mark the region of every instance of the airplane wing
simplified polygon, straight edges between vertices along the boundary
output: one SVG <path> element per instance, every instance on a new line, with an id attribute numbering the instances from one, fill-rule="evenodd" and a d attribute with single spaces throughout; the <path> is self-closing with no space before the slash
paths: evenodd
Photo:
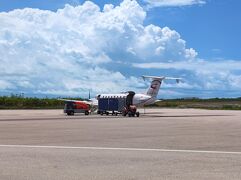
<path id="1" fill-rule="evenodd" d="M 67 102 L 79 102 L 84 103 L 89 105 L 93 105 L 93 102 L 91 101 L 77 100 L 61 99 L 57 99 L 59 100 Z"/>

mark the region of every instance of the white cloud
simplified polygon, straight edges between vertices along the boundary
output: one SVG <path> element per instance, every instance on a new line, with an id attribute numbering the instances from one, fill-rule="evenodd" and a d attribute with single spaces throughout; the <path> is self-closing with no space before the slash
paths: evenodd
<path id="1" fill-rule="evenodd" d="M 161 28 L 157 26 L 151 25 L 147 25 L 149 26 L 144 27 L 143 31 L 140 31 L 136 38 L 134 40 L 129 46 L 131 47 L 132 51 L 132 52 L 139 60 L 148 61 L 152 58 L 152 61 L 167 61 L 171 59 L 175 59 L 175 61 L 184 60 L 190 60 L 194 59 L 197 55 L 197 52 L 193 49 L 186 49 L 186 42 L 180 38 L 180 34 L 173 30 L 172 30 L 167 27 Z"/>
<path id="2" fill-rule="evenodd" d="M 147 3 L 149 8 L 156 7 L 168 7 L 185 6 L 195 5 L 197 4 L 201 5 L 207 3 L 203 0 L 142 0 Z"/>
<path id="3" fill-rule="evenodd" d="M 12 84 L 5 80 L 1 80 L 0 78 L 0 86 L 2 90 L 9 89 L 10 88 L 14 88 L 13 84 Z"/>
<path id="4" fill-rule="evenodd" d="M 157 69 L 162 70 L 167 69 L 170 71 L 176 71 L 180 73 L 185 75 L 182 82 L 178 85 L 170 84 L 165 87 L 178 87 L 188 89 L 204 90 L 221 91 L 231 91 L 229 90 L 240 92 L 241 90 L 241 73 L 240 69 L 241 65 L 241 61 L 227 60 L 220 60 L 210 61 L 198 59 L 194 61 L 165 62 L 163 63 L 133 63 L 133 67 L 144 69 Z M 230 96 L 229 94 L 225 94 L 223 95 Z"/>
<path id="5" fill-rule="evenodd" d="M 55 12 L 30 8 L 20 9 L 4 13 L 0 13 L 0 20 L 1 24 L 0 33 L 0 90 L 19 91 L 19 92 L 32 93 L 76 95 L 87 91 L 91 88 L 96 92 L 117 92 L 138 87 L 140 82 L 137 78 L 124 76 L 124 71 L 122 67 L 117 70 L 112 70 L 110 67 L 112 63 L 122 61 L 123 63 L 136 62 L 146 62 L 151 59 L 155 62 L 165 62 L 171 59 L 188 61 L 193 59 L 197 56 L 197 52 L 193 49 L 186 48 L 185 42 L 176 31 L 172 30 L 167 27 L 162 28 L 154 25 L 145 26 L 143 23 L 146 17 L 146 13 L 143 9 L 136 1 L 124 0 L 119 6 L 105 5 L 102 12 L 94 2 L 87 1 L 82 5 L 74 7 L 69 5 Z"/>
<path id="6" fill-rule="evenodd" d="M 132 66 L 135 67 L 145 69 L 167 69 L 186 70 L 196 70 L 209 71 L 213 71 L 211 70 L 218 72 L 216 71 L 236 70 L 240 70 L 241 65 L 241 61 L 229 60 L 220 60 L 210 61 L 199 59 L 195 59 L 195 61 L 190 61 L 164 62 L 160 62 L 140 63 L 133 63 Z"/>

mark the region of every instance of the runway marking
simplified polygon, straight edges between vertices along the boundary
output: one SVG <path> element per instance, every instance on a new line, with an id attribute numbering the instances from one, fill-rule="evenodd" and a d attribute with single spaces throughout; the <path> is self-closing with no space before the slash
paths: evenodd
<path id="1" fill-rule="evenodd" d="M 90 147 L 72 146 L 54 146 L 28 145 L 0 145 L 0 147 L 15 148 L 33 148 L 58 149 L 75 149 L 94 150 L 110 150 L 129 151 L 140 151 L 159 152 L 169 152 L 188 153 L 196 153 L 215 154 L 232 154 L 241 155 L 241 152 L 229 151 L 214 151 L 196 150 L 187 150 L 169 149 L 157 149 L 139 148 L 123 148 L 105 147 Z"/>

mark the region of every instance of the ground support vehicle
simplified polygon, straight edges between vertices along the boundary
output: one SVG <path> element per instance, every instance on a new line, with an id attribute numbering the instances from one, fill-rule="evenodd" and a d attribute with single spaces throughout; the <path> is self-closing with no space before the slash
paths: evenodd
<path id="1" fill-rule="evenodd" d="M 65 102 L 64 113 L 66 113 L 68 115 L 74 115 L 76 113 L 84 113 L 85 115 L 89 115 L 91 111 L 90 109 L 90 105 L 83 102 L 67 102 L 69 101 Z"/>
<path id="2" fill-rule="evenodd" d="M 124 116 L 128 115 L 130 117 L 135 117 L 133 116 L 139 117 L 140 114 L 139 113 L 137 110 L 136 106 L 132 105 L 125 107 L 124 108 L 122 112 L 123 117 Z"/>

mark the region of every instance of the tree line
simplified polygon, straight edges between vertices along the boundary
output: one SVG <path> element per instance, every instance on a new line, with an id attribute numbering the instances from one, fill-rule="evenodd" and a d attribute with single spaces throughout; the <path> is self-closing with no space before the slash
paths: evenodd
<path id="1" fill-rule="evenodd" d="M 241 97 L 237 98 L 221 98 L 201 99 L 197 98 L 193 97 L 193 98 L 171 99 L 163 99 L 163 100 L 152 105 L 147 106 L 150 107 L 156 107 L 183 108 L 193 108 L 214 109 L 220 109 L 241 110 Z M 58 100 L 58 98 L 48 98 L 26 97 L 25 98 L 23 94 L 17 95 L 19 94 L 13 94 L 9 96 L 0 96 L 0 109 L 63 109 L 64 105 L 64 101 Z M 83 100 L 82 98 L 62 98 L 65 99 L 70 99 Z"/>
<path id="2" fill-rule="evenodd" d="M 9 96 L 0 96 L 0 109 L 62 109 L 64 106 L 64 102 L 59 100 L 56 98 L 46 98 L 28 97 L 24 97 L 21 95 L 13 95 Z"/>

